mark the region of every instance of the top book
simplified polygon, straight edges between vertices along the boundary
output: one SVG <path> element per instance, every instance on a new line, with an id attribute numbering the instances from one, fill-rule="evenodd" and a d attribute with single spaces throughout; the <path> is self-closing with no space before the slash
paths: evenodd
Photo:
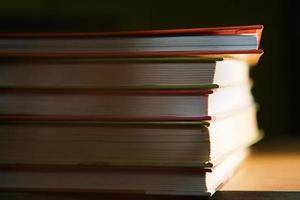
<path id="1" fill-rule="evenodd" d="M 263 27 L 262 25 L 254 25 L 252 26 L 222 27 L 208 28 L 177 29 L 161 30 L 134 31 L 126 32 L 87 32 L 35 33 L 0 33 L 0 56 L 38 56 L 55 57 L 65 56 L 102 57 L 116 56 L 120 57 L 125 56 L 179 56 L 196 55 L 219 54 L 260 54 L 263 52 L 258 48 Z"/>

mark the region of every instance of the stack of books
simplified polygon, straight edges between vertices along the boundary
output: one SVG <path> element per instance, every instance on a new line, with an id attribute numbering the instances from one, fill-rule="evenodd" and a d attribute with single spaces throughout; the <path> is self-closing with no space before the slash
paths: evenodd
<path id="1" fill-rule="evenodd" d="M 233 174 L 248 152 L 248 147 L 260 138 L 256 122 L 256 106 L 250 91 L 252 83 L 249 77 L 249 67 L 256 64 L 263 51 L 258 49 L 263 26 L 252 26 L 144 31 L 99 33 L 0 33 L 0 54 L 1 58 L 0 77 L 0 190 L 18 191 L 113 192 L 177 195 L 211 195 Z"/>

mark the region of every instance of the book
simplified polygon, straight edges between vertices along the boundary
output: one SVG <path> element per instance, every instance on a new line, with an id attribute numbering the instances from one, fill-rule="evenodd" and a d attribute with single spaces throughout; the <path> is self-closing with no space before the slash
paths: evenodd
<path id="1" fill-rule="evenodd" d="M 123 32 L 105 32 L 49 33 L 0 33 L 0 56 L 3 57 L 101 57 L 136 57 L 157 56 L 161 57 L 176 56 L 198 56 L 231 57 L 241 57 L 254 64 L 263 51 L 258 49 L 263 27 L 262 25 L 256 25 L 252 26 L 243 26 L 229 27 L 207 28 L 183 29 L 158 30 Z"/>
<path id="2" fill-rule="evenodd" d="M 1 191 L 13 191 L 24 192 L 29 191 L 48 192 L 64 192 L 64 194 L 75 192 L 101 192 L 122 193 L 166 195 L 192 195 L 211 196 L 220 186 L 223 183 L 230 178 L 247 155 L 247 150 L 241 149 L 231 154 L 221 163 L 211 170 L 195 169 L 196 170 L 182 169 L 168 169 L 164 170 L 158 169 L 147 170 L 135 169 L 131 170 L 125 169 L 112 169 L 100 170 L 96 169 L 82 170 L 74 168 L 64 168 L 66 169 L 56 168 L 50 170 L 46 168 L 29 169 L 7 168 L 1 168 L 0 173 L 1 177 L 0 188 Z"/>
<path id="3" fill-rule="evenodd" d="M 79 88 L 86 89 L 90 88 L 95 89 L 171 89 L 189 89 L 193 88 L 202 89 L 209 89 L 219 87 L 225 87 L 249 83 L 249 66 L 245 62 L 231 59 L 191 57 L 163 58 L 155 57 L 153 58 L 122 58 L 110 59 L 106 58 L 90 59 L 49 59 L 21 60 L 4 60 L 1 62 L 0 75 L 0 88 L 39 88 L 43 89 L 52 88 L 57 88 L 74 89 Z M 25 72 L 28 76 L 23 76 Z"/>
<path id="4" fill-rule="evenodd" d="M 210 90 L 162 90 L 108 91 L 93 91 L 45 90 L 30 90 L 26 92 L 10 91 L 11 90 L 2 91 L 0 102 L 2 106 L 0 108 L 0 119 L 18 118 L 29 119 L 49 119 L 66 120 L 70 119 L 93 120 L 130 120 L 135 121 L 146 120 L 150 120 L 154 121 L 159 120 L 190 120 L 197 121 L 206 120 L 223 113 L 229 113 L 235 110 L 252 104 L 253 100 L 250 91 L 250 85 L 219 88 L 214 91 Z"/>
<path id="5" fill-rule="evenodd" d="M 72 121 L 66 122 L 26 122 L 15 121 L 1 122 L 0 127 L 0 164 L 52 164 L 73 165 L 136 166 L 201 167 L 208 167 L 217 165 L 228 154 L 237 149 L 248 146 L 259 138 L 256 121 L 255 106 L 250 106 L 214 120 L 203 122 L 153 122 L 149 121 L 143 122 L 118 122 L 114 121 L 106 122 L 76 122 Z"/>

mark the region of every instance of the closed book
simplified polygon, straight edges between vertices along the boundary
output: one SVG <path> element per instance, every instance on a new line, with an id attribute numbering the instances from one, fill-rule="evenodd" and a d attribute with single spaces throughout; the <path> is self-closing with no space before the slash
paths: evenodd
<path id="1" fill-rule="evenodd" d="M 0 120 L 11 119 L 48 120 L 46 119 L 69 120 L 127 120 L 138 121 L 153 120 L 151 121 L 162 120 L 172 120 L 176 121 L 183 120 L 192 120 L 197 121 L 206 120 L 223 113 L 230 112 L 245 106 L 251 105 L 253 101 L 250 91 L 250 85 L 244 85 L 240 86 L 219 88 L 213 91 L 211 90 L 137 90 L 97 91 L 79 90 L 75 91 L 55 90 L 31 90 L 27 91 L 3 90 L 1 95 Z"/>
<path id="2" fill-rule="evenodd" d="M 63 193 L 85 192 L 84 194 L 91 192 L 95 193 L 97 192 L 124 193 L 162 195 L 193 195 L 210 196 L 219 188 L 222 183 L 229 179 L 236 170 L 241 162 L 245 159 L 247 152 L 244 148 L 230 154 L 217 166 L 208 171 L 201 169 L 188 170 L 179 168 L 176 170 L 160 170 L 156 168 L 145 170 L 131 170 L 125 169 L 113 170 L 109 169 L 105 170 L 90 169 L 88 170 L 82 170 L 74 168 L 64 168 L 66 169 L 57 168 L 50 170 L 46 168 L 35 169 L 5 168 L 0 171 L 1 178 L 0 187 L 0 191 L 37 192 L 65 192 Z"/>
<path id="3" fill-rule="evenodd" d="M 139 58 L 99 59 L 53 59 L 15 60 L 5 60 L 1 61 L 0 76 L 0 88 L 38 88 L 42 89 L 53 88 L 58 88 L 72 89 L 76 88 L 87 89 L 89 88 L 96 89 L 160 89 L 164 88 L 169 89 L 202 89 L 233 86 L 249 83 L 249 67 L 245 62 L 231 59 L 190 57 L 164 58 L 154 57 L 156 58 Z"/>
<path id="4" fill-rule="evenodd" d="M 122 32 L 94 32 L 90 33 L 86 32 L 60 33 L 0 33 L 0 56 L 5 57 L 119 57 L 125 56 L 129 57 L 162 56 L 206 55 L 217 54 L 217 55 L 240 54 L 245 55 L 252 64 L 258 58 L 262 51 L 258 49 L 263 26 L 258 25 L 252 26 L 223 27 L 207 28 L 181 29 Z M 251 55 L 248 58 L 248 54 L 256 54 L 255 58 Z"/>
<path id="5" fill-rule="evenodd" d="M 209 122 L 171 122 L 173 121 L 157 122 L 150 121 L 144 122 L 119 122 L 115 121 L 105 122 L 80 122 L 74 123 L 74 121 L 62 122 L 52 121 L 36 122 L 9 121 L 0 123 L 0 164 L 45 164 L 113 166 L 149 166 L 208 167 L 218 164 L 228 154 L 236 149 L 248 146 L 258 139 L 258 132 L 256 122 L 255 107 L 251 106 L 215 119 Z"/>

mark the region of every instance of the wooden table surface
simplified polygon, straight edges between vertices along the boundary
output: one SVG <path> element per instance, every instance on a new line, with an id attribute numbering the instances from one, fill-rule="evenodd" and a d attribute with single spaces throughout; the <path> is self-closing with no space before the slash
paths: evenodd
<path id="1" fill-rule="evenodd" d="M 267 200 L 272 199 L 279 200 L 300 200 L 300 140 L 283 140 L 278 142 L 273 142 L 264 144 L 264 142 L 255 146 L 253 152 L 241 166 L 235 175 L 217 192 L 209 199 L 218 200 L 238 200 L 243 199 L 248 200 L 252 199 L 261 200 Z M 83 194 L 41 193 L 30 193 L 4 192 L 0 194 L 0 199 L 11 200 L 11 199 L 22 200 L 32 199 L 51 200 L 86 200 L 90 199 L 105 200 L 121 199 L 140 200 L 144 199 L 151 200 L 170 199 L 174 200 L 203 199 L 199 197 L 177 197 L 132 195 L 87 194 Z"/>
<path id="2" fill-rule="evenodd" d="M 252 153 L 246 161 L 241 166 L 235 175 L 222 187 L 220 191 L 215 194 L 212 199 L 228 200 L 243 199 L 247 200 L 253 199 L 264 200 L 273 199 L 277 200 L 281 199 L 286 200 L 294 199 L 300 200 L 300 139 L 293 140 L 289 139 L 285 139 L 283 140 L 278 140 L 274 142 L 263 142 L 254 147 Z"/>
<path id="3" fill-rule="evenodd" d="M 279 145 L 275 143 L 264 146 L 259 146 L 253 149 L 252 153 L 246 161 L 245 161 L 232 179 L 222 187 L 221 191 L 300 191 L 300 141 L 298 144 L 294 144 L 294 142 L 288 142 L 286 147 Z"/>

